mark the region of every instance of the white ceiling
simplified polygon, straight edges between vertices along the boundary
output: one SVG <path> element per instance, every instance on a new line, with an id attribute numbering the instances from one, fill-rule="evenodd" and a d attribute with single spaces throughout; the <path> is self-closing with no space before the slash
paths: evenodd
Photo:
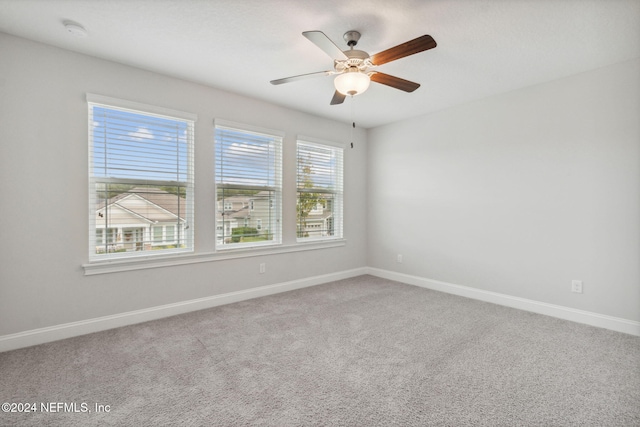
<path id="1" fill-rule="evenodd" d="M 373 127 L 519 88 L 571 75 L 615 63 L 640 57 L 640 0 L 343 0 L 0 0 L 0 31 L 75 51 L 190 80 L 321 116 L 350 122 L 353 113 L 359 127 Z M 357 48 L 373 54 L 425 34 L 431 35 L 438 44 L 437 48 L 380 66 L 380 71 L 420 83 L 421 87 L 411 94 L 373 83 L 367 92 L 336 106 L 328 105 L 334 90 L 331 76 L 273 86 L 268 82 L 273 79 L 332 69 L 333 60 L 300 33 L 308 30 L 322 30 L 341 48 L 348 49 L 341 36 L 348 30 L 357 30 L 363 34 Z M 62 24 L 67 19 L 86 27 L 89 36 L 83 38 L 71 37 Z"/>

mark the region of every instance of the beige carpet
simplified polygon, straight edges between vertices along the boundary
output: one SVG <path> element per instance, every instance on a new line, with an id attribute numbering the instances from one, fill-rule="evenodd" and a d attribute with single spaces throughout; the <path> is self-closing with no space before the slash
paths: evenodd
<path id="1" fill-rule="evenodd" d="M 0 413 L 0 426 L 130 426 L 433 426 L 640 426 L 640 338 L 371 277 L 360 277 L 0 354 L 0 399 L 4 402 L 37 404 L 35 413 Z M 43 412 L 41 403 L 48 405 L 59 412 Z M 97 403 L 110 411 L 95 412 Z"/>

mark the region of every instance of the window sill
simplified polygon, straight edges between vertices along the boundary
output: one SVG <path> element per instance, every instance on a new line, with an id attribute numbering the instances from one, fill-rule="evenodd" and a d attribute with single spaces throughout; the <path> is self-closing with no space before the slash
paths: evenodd
<path id="1" fill-rule="evenodd" d="M 154 256 L 132 259 L 115 259 L 90 263 L 82 265 L 85 276 L 163 267 L 229 260 L 287 253 L 341 247 L 346 245 L 346 239 L 329 240 L 282 245 L 276 247 L 227 249 L 223 251 L 204 253 L 199 254 Z"/>

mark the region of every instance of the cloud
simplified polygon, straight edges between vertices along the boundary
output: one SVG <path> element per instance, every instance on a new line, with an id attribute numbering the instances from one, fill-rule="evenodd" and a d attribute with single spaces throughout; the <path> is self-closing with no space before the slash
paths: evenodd
<path id="1" fill-rule="evenodd" d="M 154 139 L 154 134 L 148 128 L 142 127 L 138 127 L 136 131 L 132 132 L 130 132 L 127 134 L 130 138 L 132 140 L 140 142 L 147 142 Z"/>

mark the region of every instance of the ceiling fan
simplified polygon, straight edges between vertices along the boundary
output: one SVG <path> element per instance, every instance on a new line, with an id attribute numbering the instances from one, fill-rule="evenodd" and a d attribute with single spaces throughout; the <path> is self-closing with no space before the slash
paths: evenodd
<path id="1" fill-rule="evenodd" d="M 416 83 L 374 70 L 377 66 L 437 47 L 435 40 L 430 35 L 424 35 L 373 55 L 363 51 L 354 49 L 361 36 L 360 32 L 351 30 L 345 33 L 343 37 L 350 49 L 343 51 L 321 31 L 309 31 L 301 33 L 317 46 L 334 59 L 334 69 L 330 70 L 305 74 L 274 80 L 269 83 L 276 85 L 287 83 L 313 77 L 337 75 L 334 81 L 336 90 L 330 104 L 334 105 L 343 103 L 347 95 L 353 96 L 362 93 L 368 88 L 371 81 L 389 86 L 407 92 L 414 92 L 420 85 Z"/>

